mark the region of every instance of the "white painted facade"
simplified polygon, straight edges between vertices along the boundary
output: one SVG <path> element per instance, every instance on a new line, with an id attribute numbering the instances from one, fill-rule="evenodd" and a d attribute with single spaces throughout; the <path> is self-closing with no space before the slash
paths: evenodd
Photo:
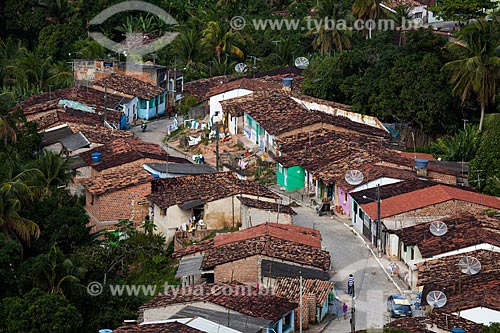
<path id="1" fill-rule="evenodd" d="M 214 122 L 223 121 L 222 107 L 220 103 L 222 101 L 244 96 L 253 93 L 253 91 L 247 89 L 239 88 L 238 89 L 234 89 L 217 95 L 211 96 L 209 101 L 210 115 L 210 119 L 213 119 Z"/>

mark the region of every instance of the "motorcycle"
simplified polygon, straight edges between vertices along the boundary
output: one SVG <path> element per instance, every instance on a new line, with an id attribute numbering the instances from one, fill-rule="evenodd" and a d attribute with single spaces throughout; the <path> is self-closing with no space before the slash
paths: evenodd
<path id="1" fill-rule="evenodd" d="M 147 124 L 146 123 L 142 123 L 141 126 L 142 132 L 145 132 L 147 128 Z"/>

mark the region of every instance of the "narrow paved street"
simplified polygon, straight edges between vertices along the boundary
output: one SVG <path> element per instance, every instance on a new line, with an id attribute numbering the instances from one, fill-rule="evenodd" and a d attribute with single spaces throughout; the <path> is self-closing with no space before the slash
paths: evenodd
<path id="1" fill-rule="evenodd" d="M 355 278 L 356 309 L 355 322 L 355 329 L 381 328 L 388 319 L 386 308 L 386 300 L 389 295 L 398 291 L 394 285 L 388 278 L 370 251 L 363 242 L 349 227 L 343 223 L 348 221 L 335 216 L 332 218 L 328 216 L 319 217 L 311 207 L 296 207 L 298 215 L 294 217 L 294 224 L 309 227 L 313 227 L 321 231 L 324 246 L 330 252 L 334 271 L 332 279 L 336 283 L 340 300 L 348 303 L 350 313 L 352 303 L 351 298 L 347 293 L 347 278 L 349 274 L 353 274 Z M 350 319 L 339 318 L 333 321 L 324 332 L 351 332 Z"/>

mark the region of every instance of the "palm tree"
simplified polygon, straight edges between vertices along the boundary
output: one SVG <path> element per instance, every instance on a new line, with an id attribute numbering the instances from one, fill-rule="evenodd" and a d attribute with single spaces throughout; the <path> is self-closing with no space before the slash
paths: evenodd
<path id="1" fill-rule="evenodd" d="M 223 53 L 226 53 L 234 55 L 241 59 L 245 56 L 241 48 L 236 45 L 238 43 L 244 43 L 242 32 L 233 30 L 226 22 L 216 21 L 209 21 L 206 27 L 202 32 L 203 36 L 202 43 L 210 49 L 214 50 L 218 62 L 221 63 Z"/>
<path id="2" fill-rule="evenodd" d="M 484 115 L 487 106 L 494 101 L 498 90 L 498 84 L 500 80 L 500 60 L 498 47 L 500 46 L 498 33 L 492 23 L 483 19 L 479 19 L 465 27 L 460 33 L 456 43 L 451 44 L 450 49 L 457 55 L 459 59 L 448 63 L 443 67 L 452 70 L 452 80 L 454 84 L 453 92 L 461 97 L 462 103 L 464 103 L 470 93 L 476 94 L 480 107 L 481 116 L 478 130 L 479 132 L 483 129 Z"/>
<path id="3" fill-rule="evenodd" d="M 33 221 L 25 218 L 20 215 L 24 204 L 34 198 L 34 187 L 31 180 L 40 174 L 38 170 L 28 169 L 12 177 L 11 170 L 7 170 L 7 165 L 5 162 L 2 166 L 5 168 L 0 178 L 5 180 L 0 183 L 0 233 L 3 233 L 7 238 L 19 240 L 29 246 L 32 239 L 38 238 L 40 234 L 40 230 L 37 224 Z"/>
<path id="4" fill-rule="evenodd" d="M 314 27 L 308 31 L 307 35 L 316 35 L 312 43 L 315 48 L 319 47 L 321 55 L 330 55 L 333 47 L 340 51 L 347 48 L 347 49 L 351 47 L 352 30 L 346 28 L 344 29 L 339 29 L 335 26 L 328 27 L 325 22 L 318 27 Z M 319 18 L 327 18 L 336 24 L 342 20 L 351 22 L 352 18 L 351 12 L 343 9 L 342 3 L 334 0 L 325 0 L 318 4 L 315 16 Z"/>
<path id="5" fill-rule="evenodd" d="M 177 54 L 185 63 L 189 67 L 200 61 L 203 54 L 200 46 L 202 38 L 202 35 L 199 29 L 194 28 L 190 28 L 189 30 L 183 32 L 174 40 L 173 44 Z"/>
<path id="6" fill-rule="evenodd" d="M 60 293 L 64 295 L 63 288 L 67 286 L 74 285 L 81 287 L 84 287 L 79 284 L 80 280 L 79 277 L 82 277 L 86 271 L 83 267 L 78 267 L 71 259 L 67 258 L 57 246 L 53 246 L 47 254 L 40 255 L 35 258 L 31 268 L 34 281 L 39 288 L 46 290 L 50 293 Z"/>
<path id="7" fill-rule="evenodd" d="M 30 164 L 34 169 L 39 170 L 38 176 L 36 178 L 36 183 L 40 186 L 41 192 L 41 196 L 50 196 L 54 188 L 64 187 L 73 179 L 73 175 L 71 172 L 69 159 L 61 154 L 49 151 L 43 151 L 43 153 L 35 160 Z"/>
<path id="8" fill-rule="evenodd" d="M 141 227 L 147 235 L 152 235 L 157 228 L 156 224 L 148 217 L 147 217 Z"/>
<path id="9" fill-rule="evenodd" d="M 382 12 L 380 4 L 383 2 L 380 0 L 355 0 L 352 7 L 352 14 L 358 19 L 365 21 L 365 24 L 369 20 L 377 21 L 381 16 Z M 372 27 L 369 27 L 368 32 L 368 38 L 371 39 L 371 35 Z M 366 26 L 365 29 L 366 32 Z"/>

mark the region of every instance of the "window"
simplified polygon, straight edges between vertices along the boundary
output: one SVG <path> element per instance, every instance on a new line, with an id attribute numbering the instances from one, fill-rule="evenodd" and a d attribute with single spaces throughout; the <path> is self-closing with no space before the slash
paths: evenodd
<path id="1" fill-rule="evenodd" d="M 360 219 L 364 219 L 364 213 L 362 209 L 361 208 L 360 206 L 359 211 L 359 215 Z"/>
<path id="2" fill-rule="evenodd" d="M 422 19 L 423 15 L 423 12 L 417 12 L 419 13 L 415 13 L 413 16 L 414 19 Z"/>
<path id="3" fill-rule="evenodd" d="M 347 192 L 344 192 L 344 203 L 347 203 Z"/>
<path id="4" fill-rule="evenodd" d="M 291 331 L 293 326 L 292 322 L 293 320 L 292 316 L 292 312 L 290 312 L 282 318 L 282 332 L 286 332 Z"/>
<path id="5" fill-rule="evenodd" d="M 411 247 L 411 260 L 414 260 L 414 247 Z"/>

